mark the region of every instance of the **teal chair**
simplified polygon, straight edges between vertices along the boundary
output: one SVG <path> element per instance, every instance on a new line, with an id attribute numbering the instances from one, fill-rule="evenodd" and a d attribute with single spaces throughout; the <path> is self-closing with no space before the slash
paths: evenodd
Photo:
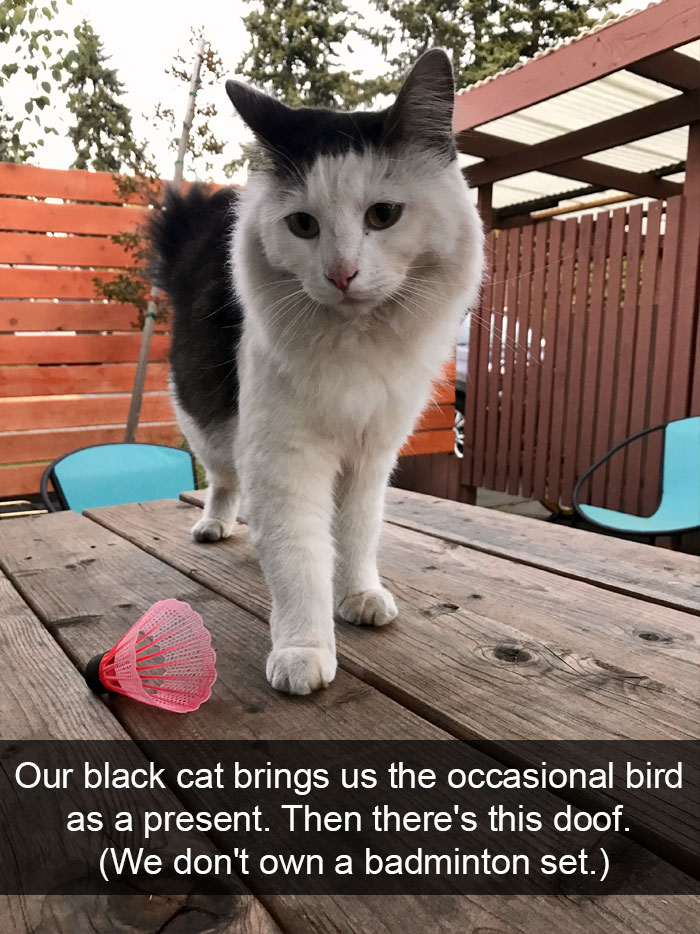
<path id="1" fill-rule="evenodd" d="M 575 509 L 580 516 L 590 522 L 606 529 L 622 533 L 656 536 L 676 534 L 700 528 L 700 415 L 674 421 L 647 429 L 623 441 L 587 470 L 575 487 L 573 499 Z M 652 516 L 642 517 L 580 503 L 579 498 L 581 488 L 591 475 L 621 449 L 632 442 L 655 431 L 663 431 L 664 435 L 660 505 Z"/>
<path id="2" fill-rule="evenodd" d="M 41 497 L 47 509 L 52 512 L 58 511 L 49 493 L 49 482 L 53 486 L 60 508 L 78 512 L 95 507 L 178 497 L 183 490 L 192 489 L 196 486 L 193 459 L 188 451 L 155 444 L 116 443 L 91 446 L 77 450 L 60 457 L 47 467 L 41 479 Z"/>

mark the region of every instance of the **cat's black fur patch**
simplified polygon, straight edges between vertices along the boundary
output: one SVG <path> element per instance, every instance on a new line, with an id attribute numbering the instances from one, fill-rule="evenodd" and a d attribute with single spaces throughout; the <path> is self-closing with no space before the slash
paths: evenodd
<path id="1" fill-rule="evenodd" d="M 172 338 L 170 355 L 171 373 L 180 406 L 202 426 L 212 425 L 237 413 L 239 384 L 236 363 L 236 354 L 241 332 L 243 316 L 232 286 L 229 268 L 230 233 L 235 220 L 238 194 L 233 188 L 224 188 L 210 195 L 202 185 L 193 185 L 184 196 L 172 188 L 167 188 L 162 209 L 155 211 L 150 223 L 151 271 L 154 282 L 167 294 L 173 309 Z"/>

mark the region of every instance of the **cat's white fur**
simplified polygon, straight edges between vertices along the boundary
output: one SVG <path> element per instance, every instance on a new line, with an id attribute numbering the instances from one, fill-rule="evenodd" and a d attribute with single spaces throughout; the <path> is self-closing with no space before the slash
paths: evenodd
<path id="1" fill-rule="evenodd" d="M 309 171 L 282 182 L 271 173 L 254 173 L 241 197 L 231 250 L 233 278 L 245 316 L 239 352 L 239 415 L 235 421 L 205 435 L 177 405 L 181 426 L 208 470 L 210 485 L 203 517 L 193 530 L 197 538 L 214 540 L 232 534 L 238 506 L 237 473 L 246 517 L 272 597 L 271 627 L 272 649 L 267 662 L 267 678 L 276 689 L 303 695 L 332 682 L 336 671 L 334 614 L 351 623 L 383 626 L 398 614 L 393 597 L 381 583 L 376 565 L 385 489 L 399 450 L 429 398 L 433 380 L 452 351 L 460 322 L 477 295 L 482 275 L 482 229 L 457 161 L 418 145 L 404 146 L 398 159 L 373 150 L 318 157 Z M 370 230 L 364 221 L 367 208 L 380 201 L 403 204 L 401 219 L 387 230 Z M 310 240 L 294 236 L 284 220 L 295 212 L 309 213 L 319 222 L 320 234 Z M 338 266 L 358 270 L 345 295 L 326 275 Z M 424 93 L 407 118 L 433 112 Z"/>
<path id="2" fill-rule="evenodd" d="M 246 315 L 239 355 L 240 396 L 238 425 L 229 427 L 221 439 L 201 438 L 195 449 L 206 446 L 211 487 L 202 523 L 214 526 L 211 538 L 231 534 L 238 504 L 234 473 L 227 469 L 225 451 L 235 431 L 234 452 L 247 521 L 272 595 L 271 631 L 273 647 L 267 663 L 268 680 L 279 689 L 302 695 L 332 682 L 336 671 L 334 613 L 352 623 L 382 626 L 398 615 L 392 595 L 380 582 L 376 561 L 385 489 L 399 449 L 428 400 L 432 381 L 453 349 L 456 330 L 477 293 L 481 279 L 482 235 L 479 219 L 456 160 L 448 164 L 417 149 L 396 162 L 372 153 L 319 157 L 301 187 L 282 188 L 265 173 L 253 176 L 241 199 L 232 249 L 234 280 Z M 366 230 L 362 220 L 369 204 L 391 200 L 405 205 L 401 219 L 388 230 Z M 359 271 L 349 290 L 359 300 L 351 305 L 323 273 L 338 259 L 355 262 Z M 320 236 L 309 241 L 291 234 L 283 218 L 296 211 L 310 212 L 320 223 Z"/>

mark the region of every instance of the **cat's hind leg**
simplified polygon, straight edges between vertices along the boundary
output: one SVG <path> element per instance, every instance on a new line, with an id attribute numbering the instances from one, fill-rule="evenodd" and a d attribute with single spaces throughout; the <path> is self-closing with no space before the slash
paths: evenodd
<path id="1" fill-rule="evenodd" d="M 200 542 L 213 542 L 230 537 L 235 527 L 240 501 L 238 478 L 234 464 L 234 443 L 237 421 L 235 417 L 218 420 L 204 426 L 183 409 L 171 387 L 171 394 L 179 425 L 193 454 L 205 468 L 208 484 L 202 517 L 195 523 L 191 530 L 194 540 Z"/>
<path id="2" fill-rule="evenodd" d="M 213 542 L 230 537 L 234 530 L 240 501 L 237 476 L 234 468 L 224 472 L 211 470 L 204 465 L 207 470 L 208 487 L 202 516 L 194 525 L 191 530 L 194 540 L 200 542 Z"/>

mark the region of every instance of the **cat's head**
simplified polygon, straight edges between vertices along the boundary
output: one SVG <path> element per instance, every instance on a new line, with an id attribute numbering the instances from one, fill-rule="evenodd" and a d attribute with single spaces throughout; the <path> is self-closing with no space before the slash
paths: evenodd
<path id="1" fill-rule="evenodd" d="M 327 306 L 359 311 L 371 309 L 410 286 L 412 269 L 442 251 L 446 242 L 454 241 L 466 188 L 456 164 L 456 152 L 452 129 L 454 86 L 449 58 L 438 48 L 423 55 L 406 78 L 393 105 L 379 112 L 338 112 L 317 108 L 293 109 L 241 82 L 229 81 L 226 86 L 231 102 L 257 138 L 261 158 L 259 170 L 254 173 L 256 223 L 268 262 L 277 271 L 294 276 L 310 299 Z"/>

